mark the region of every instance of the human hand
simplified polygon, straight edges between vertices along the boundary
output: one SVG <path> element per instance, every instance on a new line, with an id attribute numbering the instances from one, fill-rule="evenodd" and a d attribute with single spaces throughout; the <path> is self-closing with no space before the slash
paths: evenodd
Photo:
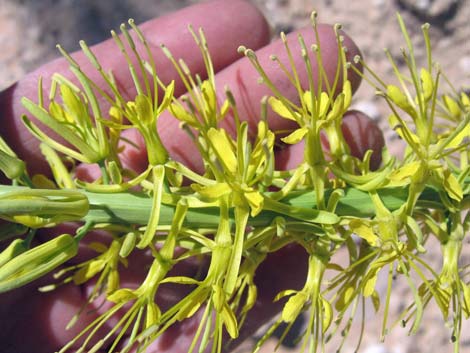
<path id="1" fill-rule="evenodd" d="M 259 111 L 261 98 L 271 92 L 257 82 L 258 75 L 246 58 L 241 58 L 236 49 L 241 44 L 256 50 L 261 62 L 265 62 L 268 73 L 285 95 L 294 99 L 296 93 L 279 70 L 269 63 L 269 55 L 275 53 L 285 61 L 285 54 L 281 42 L 269 43 L 269 29 L 263 17 L 252 5 L 240 0 L 232 1 L 214 1 L 197 5 L 149 22 L 140 27 L 151 43 L 159 68 L 160 78 L 165 82 L 176 79 L 176 96 L 184 94 L 184 88 L 171 65 L 164 57 L 158 47 L 163 42 L 177 58 L 182 57 L 188 64 L 192 72 L 204 73 L 204 66 L 199 51 L 187 29 L 188 24 L 204 28 L 217 75 L 216 81 L 221 93 L 227 84 L 237 100 L 240 115 L 254 126 Z M 72 330 L 65 331 L 66 324 L 85 302 L 92 285 L 65 285 L 50 293 L 41 294 L 36 291 L 38 282 L 26 287 L 0 296 L 0 345 L 7 352 L 52 352 L 64 345 L 107 308 L 99 301 L 86 309 Z M 307 255 L 292 245 L 270 256 L 260 267 L 256 277 L 260 296 L 241 331 L 239 341 L 247 337 L 279 311 L 281 303 L 271 303 L 276 293 L 285 288 L 297 288 L 305 278 Z M 18 118 L 24 112 L 19 103 L 21 96 L 35 96 L 38 76 L 51 77 L 55 71 L 67 76 L 68 65 L 64 59 L 58 59 L 29 75 L 0 95 L 0 108 L 6 121 L 0 125 L 0 133 L 27 164 L 31 173 L 45 172 L 47 167 L 40 154 L 37 141 L 27 132 Z M 191 140 L 179 129 L 178 122 L 168 114 L 163 114 L 158 121 L 159 135 L 172 158 L 200 171 L 201 162 Z M 344 130 L 349 132 L 349 142 L 354 153 L 359 155 L 369 149 L 380 150 L 383 139 L 377 127 L 358 113 L 352 113 L 345 120 Z M 147 350 L 152 353 L 188 351 L 196 325 L 197 315 L 173 327 Z M 131 99 L 135 96 L 127 66 L 114 43 L 108 41 L 93 47 L 94 52 L 104 66 L 113 71 L 117 81 Z M 151 255 L 138 251 L 129 261 L 130 267 L 123 270 L 121 282 L 123 287 L 137 287 L 145 274 L 141 269 L 150 263 Z M 323 26 L 319 28 L 326 71 L 332 79 L 336 69 L 337 47 L 332 27 Z M 122 154 L 122 160 L 126 167 L 139 171 L 146 168 L 147 158 L 145 149 L 127 145 Z M 299 160 L 299 145 L 294 145 L 279 152 L 276 162 L 279 168 L 292 168 Z M 168 286 L 156 299 L 163 310 L 183 295 L 176 288 Z M 269 111 L 268 118 L 271 129 L 280 130 L 292 128 L 287 121 Z M 75 58 L 96 82 L 101 82 L 83 55 L 78 53 Z M 174 269 L 179 274 L 193 275 L 201 265 L 189 263 Z M 94 179 L 95 171 L 89 168 L 78 168 L 78 175 L 83 179 Z M 143 142 L 137 131 L 129 131 L 127 137 L 141 147 Z M 345 43 L 352 58 L 359 51 L 347 37 Z M 299 31 L 308 41 L 314 42 L 311 28 Z M 290 36 L 293 51 L 298 50 L 295 33 Z M 352 75 L 353 90 L 359 85 L 359 78 Z M 306 84 L 306 73 L 299 64 L 301 79 Z M 114 324 L 110 320 L 108 329 Z"/>

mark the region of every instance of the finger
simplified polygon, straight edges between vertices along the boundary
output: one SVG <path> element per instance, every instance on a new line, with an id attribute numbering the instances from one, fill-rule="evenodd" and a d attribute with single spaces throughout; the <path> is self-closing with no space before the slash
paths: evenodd
<path id="1" fill-rule="evenodd" d="M 242 58 L 217 74 L 216 79 L 219 94 L 224 91 L 225 86 L 230 87 L 236 101 L 241 120 L 248 121 L 253 132 L 260 115 L 262 97 L 271 94 L 270 90 L 264 85 L 258 83 L 259 75 L 247 58 Z M 182 134 L 176 119 L 166 112 L 158 119 L 158 131 L 164 145 L 168 150 L 171 157 L 198 171 L 202 171 L 202 162 L 197 149 L 189 136 Z M 297 96 L 296 88 L 290 84 L 286 76 L 270 58 L 270 54 L 275 54 L 284 65 L 289 66 L 287 54 L 282 43 L 279 39 L 256 52 L 261 64 L 272 81 L 286 98 L 295 101 Z M 318 29 L 322 52 L 324 70 L 330 82 L 333 82 L 338 64 L 338 51 L 334 29 L 330 26 L 320 25 Z M 316 42 L 314 31 L 310 28 L 306 28 L 290 34 L 287 39 L 292 52 L 302 86 L 306 89 L 308 88 L 308 76 L 303 59 L 300 54 L 300 46 L 297 40 L 299 34 L 304 37 L 308 47 Z M 131 160 L 138 170 L 144 169 L 147 161 L 145 146 L 140 145 L 138 149 L 128 146 L 123 158 Z M 278 130 L 292 128 L 292 122 L 277 116 L 272 110 L 268 110 L 268 119 L 271 129 Z M 348 49 L 348 59 L 359 53 L 359 49 L 346 34 L 344 44 Z M 311 54 L 313 81 L 317 82 L 318 64 L 313 54 Z M 234 121 L 228 117 L 221 123 L 229 132 L 234 130 Z M 351 73 L 350 78 L 354 91 L 358 86 L 361 80 L 358 76 Z M 139 141 L 138 133 L 132 130 L 126 136 L 134 141 Z M 131 157 L 126 157 L 127 152 Z"/>
<path id="2" fill-rule="evenodd" d="M 195 28 L 204 28 L 216 71 L 223 68 L 238 58 L 237 47 L 241 43 L 258 48 L 266 44 L 269 39 L 268 25 L 260 12 L 248 2 L 243 0 L 226 1 L 216 0 L 195 5 L 166 16 L 144 23 L 141 28 L 151 47 L 152 53 L 155 57 L 160 78 L 166 83 L 177 77 L 173 67 L 160 50 L 160 44 L 164 43 L 171 50 L 175 57 L 184 59 L 193 72 L 204 72 L 204 62 L 194 41 L 187 27 L 190 23 Z M 51 75 L 57 72 L 71 78 L 66 60 L 60 58 L 38 69 L 10 88 L 0 94 L 0 110 L 3 120 L 0 126 L 0 133 L 20 156 L 29 163 L 30 172 L 46 167 L 39 153 L 38 141 L 27 132 L 19 118 L 25 111 L 20 104 L 20 98 L 24 96 L 31 98 L 36 97 L 38 77 L 42 76 L 45 80 L 45 96 L 46 98 Z M 121 86 L 123 93 L 133 98 L 135 94 L 131 77 L 124 58 L 112 39 L 91 47 L 106 71 L 112 71 L 116 78 L 116 82 Z M 74 57 L 91 79 L 99 84 L 104 82 L 82 53 L 76 53 Z M 182 84 L 178 80 L 175 93 L 181 94 L 183 89 Z"/>
<path id="3" fill-rule="evenodd" d="M 373 151 L 370 162 L 370 168 L 373 170 L 377 169 L 380 165 L 382 157 L 381 152 L 385 144 L 383 133 L 377 124 L 370 118 L 363 113 L 355 110 L 347 112 L 343 117 L 342 128 L 343 135 L 350 149 L 351 155 L 362 160 L 368 149 Z M 304 143 L 301 141 L 300 143 L 293 145 L 286 146 L 276 154 L 276 168 L 282 170 L 288 170 L 296 168 L 299 164 L 303 162 L 304 156 Z M 325 151 L 329 151 L 329 144 L 325 135 L 322 135 L 322 146 Z"/>

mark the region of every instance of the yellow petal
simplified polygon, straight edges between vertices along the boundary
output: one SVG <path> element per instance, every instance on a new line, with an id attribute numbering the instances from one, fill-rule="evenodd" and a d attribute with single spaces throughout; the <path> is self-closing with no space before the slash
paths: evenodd
<path id="1" fill-rule="evenodd" d="M 235 173 L 237 169 L 237 159 L 234 153 L 233 148 L 233 144 L 231 140 L 224 129 L 219 130 L 212 128 L 208 132 L 208 137 L 215 153 L 220 161 L 227 170 L 231 173 Z"/>
<path id="2" fill-rule="evenodd" d="M 260 213 L 263 208 L 263 203 L 264 199 L 262 195 L 257 191 L 254 191 L 250 192 L 245 192 L 244 195 L 248 202 L 250 206 L 251 210 L 251 216 L 254 217 Z"/>
<path id="3" fill-rule="evenodd" d="M 416 174 L 420 168 L 421 163 L 419 161 L 415 161 L 406 164 L 395 171 L 389 176 L 389 179 L 396 182 L 399 181 L 403 181 L 403 180 L 412 176 Z"/>
<path id="4" fill-rule="evenodd" d="M 421 71 L 421 79 L 424 97 L 425 100 L 428 101 L 430 100 L 433 94 L 434 86 L 433 80 L 430 72 L 424 68 L 422 68 Z"/>
<path id="5" fill-rule="evenodd" d="M 378 246 L 379 242 L 379 237 L 375 234 L 370 225 L 363 221 L 358 219 L 354 219 L 350 221 L 349 226 L 351 230 L 361 238 L 367 241 L 367 243 L 371 245 L 372 246 Z"/>
<path id="6" fill-rule="evenodd" d="M 331 102 L 330 98 L 326 92 L 321 92 L 318 107 L 318 116 L 321 118 L 325 116 L 327 111 L 329 107 Z"/>
<path id="7" fill-rule="evenodd" d="M 199 193 L 204 199 L 215 200 L 219 199 L 222 196 L 227 194 L 231 192 L 232 190 L 228 184 L 226 183 L 217 183 L 217 184 L 201 187 L 199 185 L 195 185 L 194 184 L 193 189 Z"/>
<path id="8" fill-rule="evenodd" d="M 294 112 L 291 113 L 287 107 L 281 101 L 276 98 L 272 97 L 268 98 L 268 102 L 270 105 L 273 111 L 282 117 L 290 120 L 297 121 L 300 116 Z"/>
<path id="9" fill-rule="evenodd" d="M 192 114 L 186 111 L 180 103 L 174 103 L 169 106 L 169 110 L 173 116 L 177 119 L 190 125 L 190 126 L 197 127 L 200 125 L 199 122 L 196 117 Z"/>
<path id="10" fill-rule="evenodd" d="M 443 185 L 449 196 L 450 197 L 455 200 L 460 202 L 462 200 L 463 196 L 463 191 L 457 179 L 449 170 L 445 170 L 444 173 L 444 185 Z"/>
<path id="11" fill-rule="evenodd" d="M 444 95 L 443 98 L 444 103 L 448 111 L 453 118 L 458 119 L 460 116 L 462 112 L 457 102 L 449 96 L 448 95 Z"/>
<path id="12" fill-rule="evenodd" d="M 287 136 L 280 139 L 285 143 L 290 144 L 296 144 L 302 140 L 308 131 L 308 128 L 304 127 L 303 128 L 297 129 Z"/>
<path id="13" fill-rule="evenodd" d="M 413 108 L 407 97 L 400 89 L 400 88 L 394 85 L 388 85 L 387 88 L 387 95 L 396 105 L 402 109 L 407 112 L 412 112 Z"/>

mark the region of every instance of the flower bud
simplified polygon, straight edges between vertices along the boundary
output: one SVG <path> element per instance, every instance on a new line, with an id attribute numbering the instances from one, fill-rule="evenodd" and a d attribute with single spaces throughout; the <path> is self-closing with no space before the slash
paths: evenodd
<path id="1" fill-rule="evenodd" d="M 75 256 L 78 250 L 78 242 L 69 234 L 63 234 L 45 243 L 24 252 L 10 260 L 0 268 L 0 294 L 25 285 L 52 271 L 62 264 Z"/>

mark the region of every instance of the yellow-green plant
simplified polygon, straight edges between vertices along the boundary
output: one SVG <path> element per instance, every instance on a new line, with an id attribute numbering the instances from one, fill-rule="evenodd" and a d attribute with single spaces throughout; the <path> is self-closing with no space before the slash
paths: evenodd
<path id="1" fill-rule="evenodd" d="M 0 141 L 0 169 L 13 183 L 0 186 L 0 216 L 4 221 L 0 234 L 8 244 L 0 255 L 0 293 L 20 287 L 51 271 L 64 282 L 80 284 L 98 277 L 89 302 L 104 294 L 113 305 L 60 351 L 64 352 L 81 341 L 80 352 L 92 352 L 107 346 L 110 352 L 136 350 L 141 352 L 173 325 L 201 311 L 200 321 L 189 352 L 224 351 L 224 336 L 236 339 L 246 316 L 257 300 L 256 271 L 267 255 L 293 243 L 301 246 L 308 256 L 308 272 L 301 290 L 287 288 L 272 299 L 285 301 L 279 317 L 255 347 L 256 351 L 282 322 L 290 326 L 301 313 L 308 312 L 308 324 L 303 335 L 303 349 L 313 353 L 322 347 L 340 328 L 346 335 L 357 310 L 369 298 L 377 309 L 384 306 L 383 336 L 391 326 L 388 317 L 393 277 L 405 277 L 415 299 L 398 320 L 416 333 L 428 302 L 435 301 L 451 327 L 455 350 L 458 351 L 462 321 L 470 316 L 469 265 L 460 263 L 460 255 L 470 226 L 469 177 L 470 97 L 453 89 L 444 95 L 439 88 L 444 75 L 432 59 L 428 25 L 422 26 L 428 56 L 425 67 L 418 68 L 403 20 L 398 17 L 407 46 L 402 55 L 408 70 L 402 73 L 389 55 L 399 85 L 385 84 L 358 56 L 348 63 L 339 26 L 335 26 L 339 57 L 335 80 L 328 82 L 323 66 L 315 13 L 311 23 L 318 42 L 310 48 L 300 36 L 301 53 L 309 78 L 307 88 L 302 87 L 286 36 L 281 35 L 291 66 L 287 67 L 273 56 L 298 93 L 296 101 L 285 98 L 268 76 L 252 50 L 241 47 L 273 94 L 264 102 L 254 139 L 249 139 L 247 123 L 239 116 L 237 104 L 228 88 L 222 101 L 216 95 L 215 77 L 204 34 L 191 30 L 206 65 L 207 80 L 191 73 L 185 63 L 163 48 L 189 92 L 183 101 L 175 100 L 173 82 L 167 85 L 160 80 L 146 40 L 133 21 L 128 21 L 134 35 L 122 24 L 122 36 L 112 35 L 127 60 L 137 93 L 132 101 L 125 100 L 111 73 L 107 72 L 83 41 L 81 47 L 108 87 L 99 87 L 62 48 L 80 87 L 60 75 L 54 75 L 48 101 L 43 98 L 40 81 L 38 103 L 24 97 L 22 103 L 34 118 L 68 142 L 67 146 L 47 135 L 35 121 L 23 116 L 26 127 L 42 142 L 41 149 L 52 170 L 52 180 L 42 175 L 29 176 L 26 166 L 4 142 Z M 402 161 L 390 157 L 384 148 L 382 166 L 377 170 L 370 169 L 371 150 L 361 160 L 351 154 L 341 128 L 342 119 L 351 104 L 352 88 L 347 76 L 353 71 L 365 78 L 391 107 L 390 126 L 408 144 Z M 169 110 L 193 140 L 205 164 L 202 174 L 170 158 L 155 128 L 162 111 Z M 283 118 L 296 122 L 297 127 L 281 140 L 289 145 L 305 141 L 304 160 L 294 170 L 276 171 L 274 157 L 275 133 L 267 124 L 263 111 L 268 105 Z M 134 127 L 141 133 L 148 151 L 148 168 L 139 174 L 123 168 L 119 153 L 122 131 Z M 153 259 L 145 278 L 137 289 L 121 287 L 119 272 L 135 249 L 150 249 Z M 77 253 L 79 242 L 95 229 L 108 230 L 110 244 L 90 243 L 98 255 L 84 263 L 57 270 Z M 74 236 L 65 233 L 39 246 L 31 247 L 36 230 L 74 221 L 83 223 Z M 191 288 L 174 306 L 162 310 L 154 301 L 161 284 L 174 283 Z M 169 275 L 176 264 L 202 256 L 209 259 L 208 271 L 196 278 Z M 100 166 L 101 176 L 94 184 L 75 179 L 68 160 Z M 433 238 L 441 244 L 442 268 L 433 268 L 422 257 Z M 99 329 L 125 306 L 127 311 L 103 337 L 97 337 Z M 383 299 L 375 287 L 380 271 L 387 273 L 388 287 Z M 348 265 L 334 264 L 333 255 L 342 247 L 348 251 Z M 224 119 L 234 119 L 235 135 L 229 134 L 219 123 Z M 313 80 L 312 52 L 318 63 L 317 82 Z M 142 43 L 147 60 L 138 52 L 135 41 Z M 329 151 L 325 151 L 321 134 L 328 138 Z M 122 342 L 125 332 L 131 332 L 125 347 Z M 57 283 L 41 289 L 53 291 Z M 106 112 L 99 102 L 106 102 Z"/>

